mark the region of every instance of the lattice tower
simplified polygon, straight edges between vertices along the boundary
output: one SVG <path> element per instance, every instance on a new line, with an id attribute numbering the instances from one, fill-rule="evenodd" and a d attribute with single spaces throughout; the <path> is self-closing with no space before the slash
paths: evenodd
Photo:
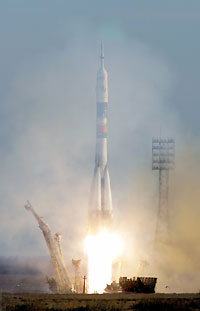
<path id="1" fill-rule="evenodd" d="M 159 189 L 158 210 L 155 239 L 158 240 L 167 239 L 169 236 L 169 208 L 168 204 L 169 190 L 169 171 L 174 169 L 175 149 L 175 140 L 172 138 L 152 138 L 152 170 L 159 170 Z"/>

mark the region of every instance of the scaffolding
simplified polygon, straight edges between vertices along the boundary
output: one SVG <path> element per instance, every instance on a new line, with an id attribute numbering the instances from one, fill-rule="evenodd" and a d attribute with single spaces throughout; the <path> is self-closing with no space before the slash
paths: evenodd
<path id="1" fill-rule="evenodd" d="M 152 138 L 152 170 L 159 170 L 159 194 L 158 211 L 156 228 L 155 239 L 160 240 L 167 239 L 169 236 L 169 209 L 168 205 L 169 187 L 169 171 L 174 169 L 175 155 L 175 140 L 172 138 L 158 138 Z"/>
<path id="2" fill-rule="evenodd" d="M 72 264 L 74 267 L 74 291 L 77 293 L 83 293 L 83 281 L 80 268 L 81 260 L 81 259 L 76 260 L 72 259 Z"/>
<path id="3" fill-rule="evenodd" d="M 26 209 L 31 212 L 36 219 L 43 234 L 50 254 L 52 262 L 55 272 L 55 277 L 51 277 L 47 276 L 47 281 L 51 290 L 62 294 L 71 292 L 72 288 L 71 279 L 71 277 L 68 272 L 65 265 L 61 245 L 61 234 L 57 232 L 53 238 L 50 228 L 44 221 L 42 217 L 38 216 L 38 215 L 35 211 L 31 205 L 29 201 L 28 200 L 25 206 Z"/>

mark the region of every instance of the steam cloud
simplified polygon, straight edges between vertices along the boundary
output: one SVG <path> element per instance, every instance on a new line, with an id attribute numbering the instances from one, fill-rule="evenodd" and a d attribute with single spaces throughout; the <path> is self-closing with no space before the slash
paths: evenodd
<path id="1" fill-rule="evenodd" d="M 197 291 L 199 287 L 199 260 L 200 250 L 198 242 L 200 237 L 199 224 L 199 179 L 200 173 L 199 160 L 200 152 L 195 139 L 191 140 L 191 136 L 177 111 L 171 106 L 169 98 L 177 78 L 171 67 L 158 53 L 136 39 L 131 44 L 124 41 L 120 31 L 120 40 L 105 41 L 105 62 L 109 77 L 108 158 L 114 204 L 114 213 L 116 225 L 124 240 L 125 245 L 124 254 L 124 275 L 133 276 L 140 260 L 146 260 L 149 264 L 146 271 L 160 277 L 165 283 L 161 284 L 160 290 L 164 290 L 164 285 L 170 286 L 170 291 Z M 0 241 L 1 255 L 35 255 L 48 253 L 40 231 L 36 226 L 36 222 L 23 208 L 26 198 L 30 200 L 37 212 L 45 218 L 53 232 L 60 231 L 63 235 L 63 248 L 67 264 L 73 258 L 83 257 L 83 241 L 86 233 L 88 201 L 94 161 L 95 139 L 95 88 L 98 63 L 99 43 L 89 39 L 91 34 L 88 24 L 81 24 L 82 28 L 88 37 L 77 36 L 73 37 L 68 33 L 65 47 L 24 60 L 23 66 L 15 74 L 10 86 L 9 94 L 3 99 L 1 111 L 4 119 L 1 124 L 1 147 L 0 151 L 1 165 L 0 191 L 1 203 L 1 216 Z M 162 256 L 153 258 L 153 241 L 157 213 L 158 187 L 158 179 L 157 172 L 151 172 L 151 137 L 159 135 L 161 124 L 163 136 L 176 136 L 176 167 L 172 177 L 170 205 L 171 220 L 171 244 L 163 246 Z"/>

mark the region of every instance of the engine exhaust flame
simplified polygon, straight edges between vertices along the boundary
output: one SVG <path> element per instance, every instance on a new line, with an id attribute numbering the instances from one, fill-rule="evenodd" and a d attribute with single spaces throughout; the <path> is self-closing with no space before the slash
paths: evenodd
<path id="1" fill-rule="evenodd" d="M 121 245 L 120 240 L 116 235 L 106 231 L 107 230 L 103 230 L 95 234 L 90 234 L 86 237 L 85 244 L 85 249 L 87 253 L 88 257 L 88 293 L 103 293 L 106 287 L 106 285 L 112 283 L 112 264 L 114 259 L 120 254 L 121 250 Z"/>

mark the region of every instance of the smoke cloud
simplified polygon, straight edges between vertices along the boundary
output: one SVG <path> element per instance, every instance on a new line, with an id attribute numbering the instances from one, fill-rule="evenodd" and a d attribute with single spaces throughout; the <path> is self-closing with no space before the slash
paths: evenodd
<path id="1" fill-rule="evenodd" d="M 35 209 L 48 223 L 53 232 L 61 232 L 63 236 L 63 249 L 67 264 L 71 262 L 71 258 L 84 258 L 83 247 L 87 224 L 88 201 L 94 163 L 95 139 L 95 90 L 100 48 L 100 40 L 104 38 L 105 50 L 105 66 L 108 72 L 109 82 L 108 151 L 108 159 L 114 205 L 114 214 L 116 229 L 121 235 L 124 242 L 124 275 L 133 276 L 138 266 L 139 262 L 143 261 L 143 273 L 149 273 L 160 278 L 159 291 L 199 291 L 199 260 L 200 250 L 198 244 L 200 233 L 198 226 L 199 212 L 199 194 L 200 175 L 198 139 L 192 136 L 192 125 L 186 126 L 187 116 L 182 116 L 176 105 L 171 104 L 173 94 L 180 77 L 173 67 L 159 51 L 135 36 L 130 35 L 120 24 L 111 23 L 91 29 L 91 23 L 77 18 L 57 27 L 65 39 L 62 46 L 58 45 L 52 50 L 45 49 L 24 59 L 13 73 L 3 97 L 1 107 L 1 142 L 0 147 L 1 169 L 0 187 L 1 209 L 0 246 L 2 256 L 27 256 L 48 255 L 47 249 L 41 233 L 33 217 L 22 208 L 29 199 Z M 151 138 L 160 134 L 160 129 L 163 136 L 173 136 L 176 140 L 176 166 L 170 177 L 170 190 L 171 242 L 167 245 L 163 245 L 159 257 L 154 251 L 154 238 L 158 200 L 158 173 L 151 170 Z"/>

